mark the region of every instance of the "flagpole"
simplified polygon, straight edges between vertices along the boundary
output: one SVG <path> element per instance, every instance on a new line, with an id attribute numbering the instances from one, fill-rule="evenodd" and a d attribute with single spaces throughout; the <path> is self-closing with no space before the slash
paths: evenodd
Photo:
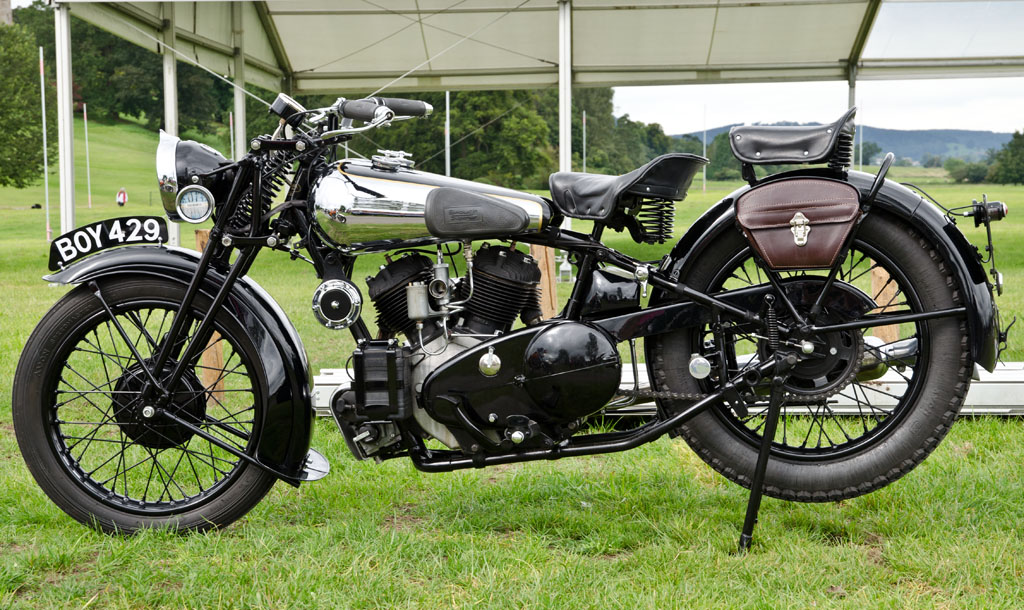
<path id="1" fill-rule="evenodd" d="M 587 158 L 587 116 L 585 108 L 582 112 L 582 170 L 585 174 L 587 170 L 586 162 Z"/>
<path id="2" fill-rule="evenodd" d="M 229 133 L 231 144 L 231 158 L 237 161 L 235 146 L 234 124 L 233 113 L 229 111 Z"/>
<path id="3" fill-rule="evenodd" d="M 91 174 L 90 167 L 89 144 L 88 129 L 87 108 L 87 104 L 83 103 L 83 116 L 85 140 L 86 165 L 87 167 L 87 189 L 88 207 L 90 210 L 92 206 L 91 195 Z"/>
<path id="4" fill-rule="evenodd" d="M 46 119 L 45 88 L 43 54 L 43 47 L 39 46 L 39 53 L 40 85 L 41 98 L 42 118 L 43 157 L 44 167 L 44 184 L 45 204 L 46 226 L 46 238 L 48 242 L 52 241 L 52 231 L 50 223 L 49 200 L 48 171 L 47 138 Z"/>
<path id="5" fill-rule="evenodd" d="M 706 117 L 706 102 L 703 108 L 703 151 L 702 156 L 707 158 L 707 140 Z M 702 167 L 702 192 L 706 192 L 706 182 L 707 178 L 706 173 L 707 164 L 705 163 Z"/>

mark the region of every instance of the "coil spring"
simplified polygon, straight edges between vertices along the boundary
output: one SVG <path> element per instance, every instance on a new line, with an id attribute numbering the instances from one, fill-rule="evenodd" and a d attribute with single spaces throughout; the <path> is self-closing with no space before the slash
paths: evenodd
<path id="1" fill-rule="evenodd" d="M 672 237 L 674 222 L 675 207 L 673 202 L 662 200 L 646 200 L 641 203 L 641 207 L 637 214 L 637 218 L 643 233 L 643 243 L 658 244 L 664 243 Z"/>
<path id="2" fill-rule="evenodd" d="M 777 316 L 774 306 L 775 299 L 773 295 L 766 295 L 765 300 L 767 305 L 766 318 L 769 348 L 774 352 L 778 350 L 780 346 L 780 340 Z"/>
<path id="3" fill-rule="evenodd" d="M 271 209 L 272 202 L 284 184 L 284 180 L 281 174 L 284 162 L 267 168 L 262 173 L 260 178 L 261 184 L 262 201 L 257 210 L 253 203 L 253 197 L 251 188 L 244 194 L 228 224 L 230 231 L 235 233 L 247 231 L 251 225 L 254 214 L 261 218 Z"/>
<path id="4" fill-rule="evenodd" d="M 829 168 L 836 170 L 842 170 L 851 165 L 853 160 L 854 142 L 854 135 L 845 132 L 841 132 L 838 137 L 837 143 L 829 159 Z"/>

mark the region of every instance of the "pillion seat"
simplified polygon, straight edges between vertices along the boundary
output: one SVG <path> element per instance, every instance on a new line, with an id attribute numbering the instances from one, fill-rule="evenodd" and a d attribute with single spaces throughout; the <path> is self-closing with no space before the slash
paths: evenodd
<path id="1" fill-rule="evenodd" d="M 606 220 L 617 210 L 623 200 L 631 197 L 643 199 L 683 200 L 697 170 L 709 161 L 702 156 L 683 153 L 672 153 L 658 157 L 639 168 L 623 175 L 613 176 L 576 172 L 556 172 L 549 177 L 550 192 L 556 208 L 564 215 L 573 218 L 588 220 Z"/>
<path id="2" fill-rule="evenodd" d="M 851 152 L 855 126 L 853 120 L 857 110 L 853 107 L 834 123 L 823 125 L 801 126 L 734 126 L 729 133 L 732 152 L 737 159 L 748 164 L 813 164 L 831 162 L 837 156 L 845 156 Z M 847 148 L 851 150 L 836 150 Z"/>

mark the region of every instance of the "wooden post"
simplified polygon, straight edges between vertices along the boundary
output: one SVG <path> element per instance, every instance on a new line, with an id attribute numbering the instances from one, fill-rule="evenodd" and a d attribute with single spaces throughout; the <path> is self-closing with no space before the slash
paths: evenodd
<path id="1" fill-rule="evenodd" d="M 556 273 L 554 251 L 550 248 L 535 245 L 531 245 L 530 250 L 531 255 L 536 259 L 541 272 L 541 296 L 540 303 L 543 319 L 550 319 L 558 313 L 558 304 L 556 288 Z"/>
<path id="2" fill-rule="evenodd" d="M 896 283 L 884 269 L 877 267 L 871 271 L 871 291 L 875 301 L 881 306 L 872 313 L 883 313 L 891 309 L 895 309 L 896 305 L 890 305 L 896 298 L 897 287 Z M 873 332 L 874 336 L 880 338 L 886 343 L 890 343 L 899 340 L 899 325 L 888 325 L 890 326 L 874 327 Z"/>
<path id="3" fill-rule="evenodd" d="M 202 354 L 202 368 L 201 381 L 203 386 L 211 390 L 211 400 L 224 401 L 224 381 L 221 377 L 224 366 L 223 349 L 222 343 L 218 343 L 221 336 L 215 331 L 209 340 L 208 347 Z M 197 229 L 195 233 L 196 249 L 202 253 L 209 241 L 210 229 Z"/>

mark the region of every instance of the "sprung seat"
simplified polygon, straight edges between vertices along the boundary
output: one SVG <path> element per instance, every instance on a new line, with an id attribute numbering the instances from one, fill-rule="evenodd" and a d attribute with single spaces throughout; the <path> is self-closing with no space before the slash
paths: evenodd
<path id="1" fill-rule="evenodd" d="M 736 158 L 745 163 L 753 165 L 762 164 L 811 164 L 831 162 L 837 147 L 851 146 L 855 128 L 853 121 L 857 109 L 853 107 L 834 123 L 823 125 L 797 126 L 739 126 L 731 128 L 729 135 L 732 152 Z"/>
<path id="2" fill-rule="evenodd" d="M 672 153 L 658 157 L 639 168 L 623 175 L 613 176 L 575 172 L 556 172 L 549 177 L 549 187 L 554 205 L 564 215 L 572 218 L 601 221 L 606 220 L 619 208 L 622 201 L 629 197 L 642 199 L 683 200 L 697 170 L 708 162 L 704 157 L 683 153 Z"/>

